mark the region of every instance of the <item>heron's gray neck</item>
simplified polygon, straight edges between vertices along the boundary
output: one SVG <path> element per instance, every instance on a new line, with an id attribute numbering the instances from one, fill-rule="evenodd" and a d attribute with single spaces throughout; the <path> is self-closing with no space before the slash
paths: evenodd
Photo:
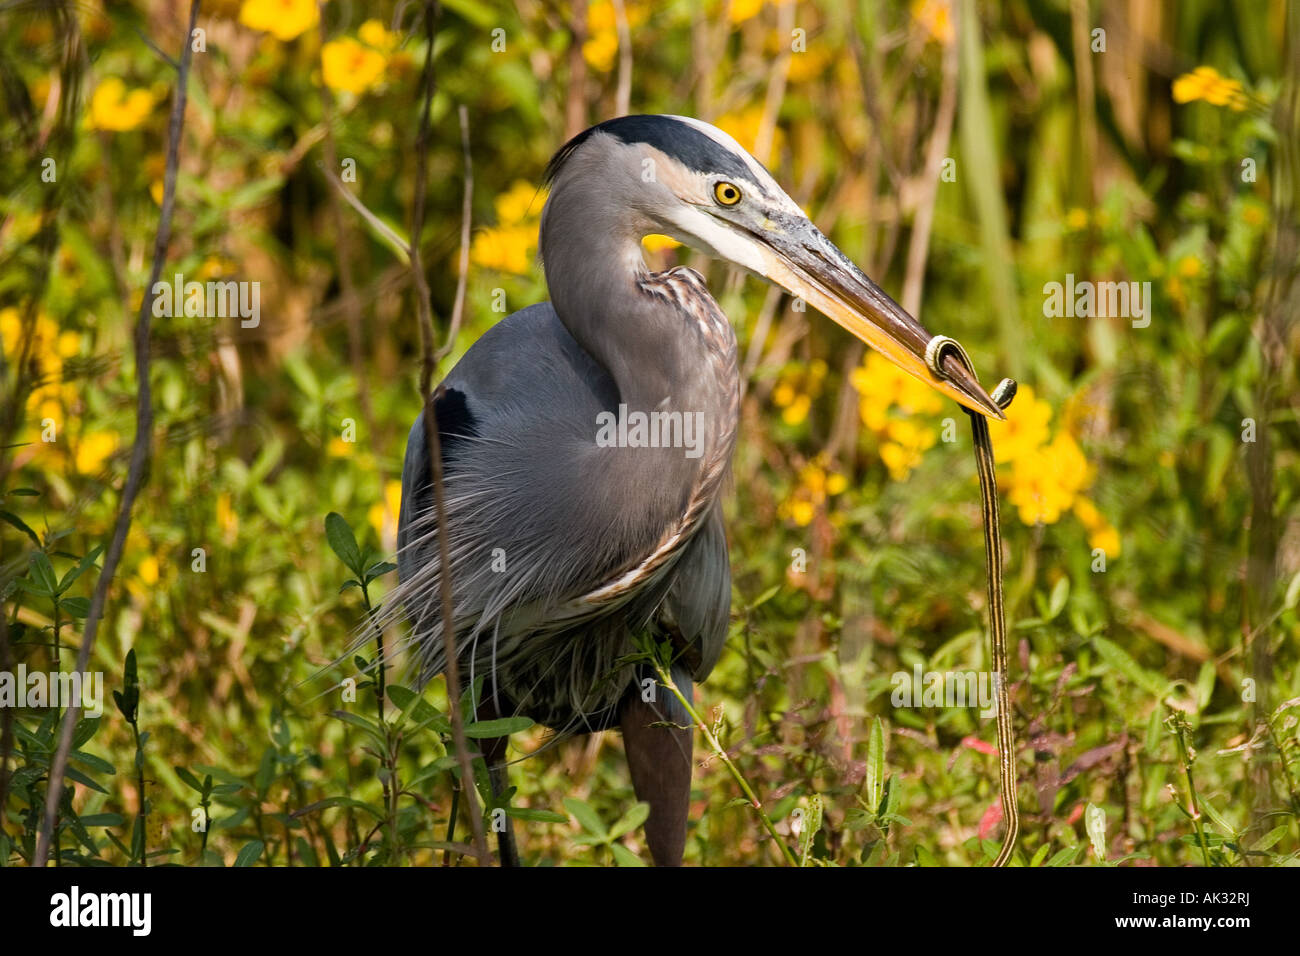
<path id="1" fill-rule="evenodd" d="M 701 410 L 711 414 L 729 383 L 719 383 L 718 362 L 701 341 L 698 329 L 681 308 L 659 296 L 649 294 L 642 285 L 650 276 L 642 256 L 641 237 L 656 230 L 651 222 L 636 210 L 591 196 L 600 186 L 557 182 L 544 211 L 540 244 L 552 305 L 576 341 L 609 372 L 619 391 L 620 399 L 629 409 L 648 412 L 669 406 L 677 410 Z"/>

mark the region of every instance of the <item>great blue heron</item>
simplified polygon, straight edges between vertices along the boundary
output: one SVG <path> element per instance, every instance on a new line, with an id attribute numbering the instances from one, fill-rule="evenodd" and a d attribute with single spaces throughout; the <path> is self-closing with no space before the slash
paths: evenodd
<path id="1" fill-rule="evenodd" d="M 672 679 L 685 690 L 707 677 L 722 651 L 731 607 L 728 550 L 720 503 L 737 434 L 740 392 L 736 336 L 698 273 L 684 266 L 651 273 L 642 258 L 642 237 L 661 233 L 741 267 L 802 298 L 900 367 L 967 407 L 998 419 L 1004 415 L 976 380 L 949 356 L 938 378 L 925 363 L 931 335 L 856 267 L 816 228 L 761 164 L 721 130 L 693 118 L 640 114 L 608 120 L 574 137 L 556 153 L 545 172 L 551 187 L 541 218 L 540 250 L 551 299 L 511 314 L 482 336 L 446 377 L 434 404 L 443 460 L 456 641 L 462 673 L 486 676 L 480 712 L 522 713 L 561 733 L 621 728 L 635 793 L 650 805 L 645 837 L 656 865 L 678 865 L 684 852 L 692 763 L 690 722 L 668 693 L 643 693 L 645 671 L 622 660 L 635 652 L 635 635 L 649 631 L 673 641 Z M 405 459 L 398 539 L 399 584 L 389 604 L 404 604 L 425 678 L 445 668 L 439 598 L 439 560 L 423 416 L 411 428 Z M 504 738 L 484 747 L 496 789 L 503 785 Z M 502 862 L 514 859 L 513 840 L 501 840 Z"/>

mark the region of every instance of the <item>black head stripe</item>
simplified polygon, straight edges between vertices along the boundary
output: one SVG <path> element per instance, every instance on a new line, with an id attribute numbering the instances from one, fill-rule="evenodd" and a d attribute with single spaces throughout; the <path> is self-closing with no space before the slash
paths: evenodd
<path id="1" fill-rule="evenodd" d="M 754 183 L 753 173 L 745 162 L 709 136 L 693 126 L 671 117 L 660 115 L 632 115 L 609 120 L 585 130 L 566 143 L 552 158 L 546 170 L 546 182 L 551 183 L 567 160 L 596 132 L 605 132 L 628 144 L 644 143 L 657 149 L 696 172 L 721 175 Z"/>

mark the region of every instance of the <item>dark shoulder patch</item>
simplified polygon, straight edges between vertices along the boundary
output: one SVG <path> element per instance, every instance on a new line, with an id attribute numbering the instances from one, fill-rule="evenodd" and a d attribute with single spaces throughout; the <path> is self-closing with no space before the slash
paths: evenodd
<path id="1" fill-rule="evenodd" d="M 747 164 L 709 136 L 692 126 L 671 117 L 660 115 L 631 115 L 608 120 L 579 133 L 558 151 L 547 166 L 546 181 L 550 183 L 573 153 L 596 132 L 605 132 L 625 143 L 645 143 L 676 159 L 692 170 L 703 173 L 717 173 L 751 182 L 753 178 Z"/>
<path id="2" fill-rule="evenodd" d="M 477 422 L 469 409 L 465 394 L 457 389 L 440 388 L 434 400 L 435 415 L 444 465 L 450 464 L 455 454 L 456 448 L 466 440 L 477 436 Z"/>

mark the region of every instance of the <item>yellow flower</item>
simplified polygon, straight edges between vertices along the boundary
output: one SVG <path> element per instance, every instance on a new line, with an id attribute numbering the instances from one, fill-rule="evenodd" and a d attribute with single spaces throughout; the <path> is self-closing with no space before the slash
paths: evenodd
<path id="1" fill-rule="evenodd" d="M 495 201 L 498 225 L 476 234 L 471 249 L 471 261 L 478 266 L 521 275 L 529 272 L 537 238 L 537 221 L 546 198 L 545 192 L 524 181 L 518 181 Z"/>
<path id="2" fill-rule="evenodd" d="M 316 0 L 245 0 L 240 11 L 239 22 L 251 28 L 268 32 L 277 39 L 288 42 L 318 24 L 319 16 Z"/>
<path id="3" fill-rule="evenodd" d="M 730 135 L 745 149 L 755 155 L 773 169 L 779 168 L 778 160 L 784 138 L 783 132 L 779 126 L 774 127 L 768 155 L 757 156 L 757 143 L 764 115 L 764 107 L 762 103 L 756 103 L 747 107 L 727 113 L 717 118 L 715 125 Z"/>
<path id="4" fill-rule="evenodd" d="M 1066 224 L 1069 229 L 1073 231 L 1079 231 L 1085 228 L 1088 223 L 1088 215 L 1087 211 L 1081 208 L 1076 207 L 1069 210 L 1066 216 Z"/>
<path id="5" fill-rule="evenodd" d="M 380 20 L 370 19 L 361 24 L 358 30 L 358 36 L 366 44 L 385 53 L 393 51 L 399 45 L 399 38 L 397 34 L 386 29 Z"/>
<path id="6" fill-rule="evenodd" d="M 785 516 L 801 527 L 805 527 L 810 524 L 815 513 L 814 505 L 810 502 L 805 500 L 793 500 L 783 507 Z"/>
<path id="7" fill-rule="evenodd" d="M 775 386 L 772 394 L 773 402 L 779 407 L 785 408 L 793 403 L 796 396 L 796 392 L 792 384 L 788 382 L 782 381 Z"/>
<path id="8" fill-rule="evenodd" d="M 889 439 L 880 446 L 880 456 L 894 481 L 904 481 L 912 470 L 920 464 L 924 451 L 933 446 L 938 438 L 934 430 L 907 419 L 894 419 L 887 422 L 885 432 Z"/>
<path id="9" fill-rule="evenodd" d="M 85 435 L 77 442 L 74 461 L 78 472 L 88 474 L 98 472 L 106 461 L 116 450 L 118 446 L 117 434 L 106 431 L 99 431 Z"/>
<path id="10" fill-rule="evenodd" d="M 842 493 L 847 487 L 847 479 L 837 472 L 828 471 L 828 460 L 826 454 L 820 454 L 800 468 L 796 486 L 789 497 L 779 506 L 778 513 L 781 517 L 792 521 L 802 527 L 810 523 L 818 506 L 824 504 L 828 498 Z"/>
<path id="11" fill-rule="evenodd" d="M 611 0 L 594 0 L 587 8 L 587 40 L 583 45 L 583 57 L 596 71 L 609 72 L 616 62 L 619 44 L 616 12 Z M 641 25 L 649 16 L 648 6 L 625 0 L 624 9 L 630 31 Z"/>
<path id="12" fill-rule="evenodd" d="M 1073 509 L 1080 522 L 1088 532 L 1088 540 L 1091 548 L 1100 549 L 1109 557 L 1117 557 L 1120 552 L 1120 538 L 1118 533 L 1088 498 L 1080 496 L 1074 501 Z"/>
<path id="13" fill-rule="evenodd" d="M 226 492 L 222 492 L 217 495 L 215 510 L 216 521 L 226 543 L 232 543 L 237 535 L 239 522 L 237 514 L 233 511 L 230 494 Z"/>
<path id="14" fill-rule="evenodd" d="M 801 424 L 807 419 L 811 406 L 811 397 L 805 394 L 801 394 L 796 396 L 782 412 L 782 419 L 787 425 L 794 426 Z"/>
<path id="15" fill-rule="evenodd" d="M 531 218 L 539 218 L 546 196 L 545 190 L 539 190 L 535 185 L 524 180 L 519 180 L 508 190 L 499 196 L 494 205 L 500 223 L 520 223 Z"/>
<path id="16" fill-rule="evenodd" d="M 56 348 L 57 355 L 61 358 L 70 358 L 76 356 L 80 349 L 80 336 L 74 331 L 68 330 L 60 333 L 58 337 Z"/>
<path id="17" fill-rule="evenodd" d="M 159 579 L 159 564 L 157 558 L 152 555 L 148 555 L 140 563 L 137 570 L 138 576 L 145 585 L 153 585 L 157 583 Z"/>
<path id="18" fill-rule="evenodd" d="M 471 260 L 477 265 L 499 271 L 522 275 L 529 271 L 536 230 L 532 228 L 511 226 L 486 229 L 476 235 L 471 248 Z"/>
<path id="19" fill-rule="evenodd" d="M 1092 530 L 1105 524 L 1105 520 L 1095 506 L 1088 498 L 1081 496 L 1075 500 L 1073 507 L 1075 514 L 1086 529 Z"/>
<path id="20" fill-rule="evenodd" d="M 377 85 L 383 78 L 385 63 L 384 55 L 366 47 L 349 37 L 325 43 L 321 51 L 323 80 L 330 89 L 360 94 Z"/>
<path id="21" fill-rule="evenodd" d="M 810 48 L 792 51 L 789 69 L 789 82 L 794 83 L 801 83 L 818 78 L 824 74 L 827 69 L 830 57 L 828 52 L 828 43 L 817 43 Z"/>
<path id="22" fill-rule="evenodd" d="M 1007 411 L 1007 422 L 988 421 L 996 460 L 999 464 L 1016 461 L 1037 451 L 1049 439 L 1049 423 L 1052 413 L 1051 406 L 1045 401 L 1037 400 L 1032 386 L 1020 386 L 1015 400 Z"/>
<path id="23" fill-rule="evenodd" d="M 950 5 L 948 0 L 913 0 L 911 7 L 911 14 L 916 24 L 924 30 L 928 40 L 945 45 L 951 44 L 955 37 Z"/>
<path id="24" fill-rule="evenodd" d="M 730 0 L 728 12 L 728 19 L 733 24 L 738 24 L 755 17 L 760 13 L 764 5 L 764 0 Z"/>
<path id="25" fill-rule="evenodd" d="M 1185 103 L 1202 100 L 1216 106 L 1227 106 L 1236 111 L 1245 110 L 1247 99 L 1239 82 L 1222 76 L 1213 67 L 1201 66 L 1189 73 L 1181 75 L 1174 80 L 1172 87 L 1173 100 L 1178 103 Z"/>
<path id="26" fill-rule="evenodd" d="M 1018 457 L 1013 463 L 1008 498 L 1018 509 L 1022 522 L 1028 525 L 1055 523 L 1064 511 L 1073 505 L 1080 490 L 1087 486 L 1091 478 L 1088 462 L 1072 436 L 1061 432 L 1050 444 Z"/>
<path id="27" fill-rule="evenodd" d="M 1178 275 L 1187 278 L 1194 278 L 1201 274 L 1201 262 L 1196 256 L 1190 255 L 1186 255 L 1179 259 L 1176 267 Z"/>
<path id="28" fill-rule="evenodd" d="M 154 101 L 152 94 L 144 89 L 127 90 L 124 81 L 117 77 L 108 77 L 99 83 L 91 97 L 90 121 L 91 127 L 111 131 L 125 131 L 135 128 L 146 119 L 153 107 Z"/>
<path id="29" fill-rule="evenodd" d="M 941 397 L 926 385 L 895 366 L 877 352 L 868 352 L 864 365 L 850 372 L 851 382 L 860 395 L 860 416 L 867 427 L 878 433 L 884 432 L 891 420 L 887 413 L 894 405 L 907 414 L 933 414 L 943 409 Z"/>
<path id="30" fill-rule="evenodd" d="M 397 524 L 400 511 L 401 493 L 401 481 L 389 480 L 384 485 L 384 501 L 374 503 L 368 511 L 368 520 L 382 541 L 387 544 L 396 540 Z"/>
<path id="31" fill-rule="evenodd" d="M 333 457 L 349 457 L 351 453 L 353 443 L 346 442 L 340 436 L 335 436 L 330 439 L 327 448 L 328 454 Z"/>
<path id="32" fill-rule="evenodd" d="M 1121 552 L 1121 541 L 1118 531 L 1108 524 L 1089 533 L 1089 544 L 1091 548 L 1101 550 L 1107 558 L 1114 558 L 1119 556 Z"/>
<path id="33" fill-rule="evenodd" d="M 10 359 L 17 354 L 22 334 L 21 314 L 16 307 L 10 306 L 0 310 L 0 343 L 2 343 L 5 356 Z"/>

